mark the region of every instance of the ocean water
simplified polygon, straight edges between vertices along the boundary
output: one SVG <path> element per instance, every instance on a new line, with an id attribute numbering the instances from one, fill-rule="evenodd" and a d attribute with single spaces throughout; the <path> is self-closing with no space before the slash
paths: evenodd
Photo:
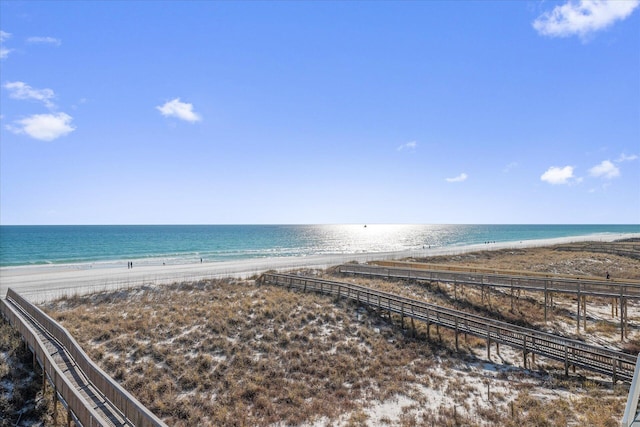
<path id="1" fill-rule="evenodd" d="M 489 241 L 506 242 L 538 239 L 618 233 L 640 233 L 640 225 L 421 225 L 350 224 L 346 225 L 141 225 L 51 226 L 0 226 L 0 266 L 89 263 L 112 263 L 129 259 L 139 264 L 174 264 L 204 261 L 208 262 L 266 257 L 303 256 L 322 254 L 341 254 L 387 252 L 417 249 L 428 246 L 435 247 L 470 245 Z"/>

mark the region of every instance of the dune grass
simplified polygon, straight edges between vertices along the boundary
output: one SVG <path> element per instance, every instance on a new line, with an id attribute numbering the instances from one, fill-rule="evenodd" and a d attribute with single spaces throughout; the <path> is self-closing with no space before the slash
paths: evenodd
<path id="1" fill-rule="evenodd" d="M 227 426 L 233 419 L 249 425 L 280 423 L 295 425 L 323 417 L 331 419 L 360 406 L 359 402 L 371 398 L 374 390 L 376 398 L 388 398 L 403 390 L 406 385 L 425 375 L 433 362 L 431 346 L 405 340 L 402 334 L 375 315 L 340 302 L 310 294 L 292 293 L 280 288 L 259 287 L 249 282 L 209 281 L 129 294 L 112 294 L 90 304 L 86 298 L 67 299 L 53 314 L 88 350 L 89 355 L 154 412 L 174 425 L 192 425 L 196 422 Z M 398 342 L 402 342 L 402 351 L 397 351 Z"/>
<path id="2" fill-rule="evenodd" d="M 551 362 L 536 360 L 535 371 L 521 369 L 520 355 L 503 350 L 497 366 L 483 359 L 485 341 L 473 338 L 461 339 L 459 353 L 455 349 L 453 332 L 432 328 L 428 341 L 425 326 L 416 322 L 417 336 L 400 327 L 400 319 L 327 296 L 288 291 L 282 288 L 256 285 L 252 280 L 214 280 L 160 287 L 149 287 L 60 300 L 46 306 L 46 310 L 66 327 L 99 365 L 170 425 L 399 425 L 490 426 L 543 425 L 554 426 L 577 425 L 607 426 L 619 423 L 629 385 L 612 385 L 605 379 L 592 378 L 581 373 L 564 378 L 562 368 Z M 510 296 L 494 291 L 489 300 L 476 289 L 396 281 L 366 280 L 364 285 L 532 327 L 565 330 L 563 325 L 572 325 L 571 312 L 559 298 L 549 322 L 545 325 L 540 297 L 522 294 L 512 310 Z M 549 253 L 536 253 L 525 263 L 545 260 L 561 273 L 584 271 L 593 254 L 563 252 L 560 263 Z M 513 268 L 513 256 L 520 262 L 527 254 L 504 251 L 500 254 L 470 254 L 467 258 L 488 266 Z M 595 319 L 587 331 L 606 341 L 617 335 L 607 319 Z M 332 276 L 331 272 L 306 272 L 357 283 L 363 279 Z M 638 261 L 627 266 L 629 276 L 640 276 Z M 600 255 L 614 263 L 619 262 L 613 255 Z"/>
<path id="3" fill-rule="evenodd" d="M 47 388 L 43 395 L 42 389 L 42 370 L 38 368 L 34 369 L 31 351 L 26 348 L 19 335 L 4 318 L 0 317 L 0 427 L 6 427 L 20 425 L 48 425 L 52 424 L 53 405 L 51 387 Z"/>

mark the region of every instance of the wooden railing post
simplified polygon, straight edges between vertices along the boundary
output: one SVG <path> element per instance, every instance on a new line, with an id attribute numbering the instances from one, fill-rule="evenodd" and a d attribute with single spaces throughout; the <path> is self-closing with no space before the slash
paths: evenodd
<path id="1" fill-rule="evenodd" d="M 459 350 L 458 343 L 458 318 L 456 315 L 455 320 L 455 344 L 456 352 L 460 351 Z"/>
<path id="2" fill-rule="evenodd" d="M 580 318 L 581 300 L 581 296 L 579 283 L 578 282 L 577 289 L 577 332 L 579 335 L 580 331 Z"/>
<path id="3" fill-rule="evenodd" d="M 624 304 L 623 289 L 621 284 L 620 289 L 620 320 L 621 338 L 621 342 L 625 341 L 624 340 L 625 335 L 624 326 Z"/>
<path id="4" fill-rule="evenodd" d="M 546 324 L 548 320 L 547 316 L 548 304 L 548 295 L 547 291 L 548 285 L 548 281 L 546 280 L 544 280 L 544 321 Z"/>

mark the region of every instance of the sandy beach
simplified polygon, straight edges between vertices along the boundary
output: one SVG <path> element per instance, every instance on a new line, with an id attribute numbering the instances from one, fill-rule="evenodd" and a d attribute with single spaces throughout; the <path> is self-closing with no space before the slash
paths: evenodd
<path id="1" fill-rule="evenodd" d="M 492 250 L 546 246 L 564 243 L 584 241 L 612 241 L 624 238 L 640 237 L 640 234 L 605 234 L 563 238 L 492 243 L 463 246 L 435 247 L 400 252 L 320 255 L 301 257 L 281 257 L 249 259 L 234 261 L 197 263 L 172 265 L 134 265 L 132 269 L 127 268 L 127 262 L 122 260 L 121 264 L 80 264 L 9 267 L 0 268 L 0 295 L 5 296 L 8 288 L 12 288 L 34 302 L 43 302 L 67 295 L 81 294 L 139 286 L 146 284 L 160 285 L 181 281 L 191 281 L 210 278 L 233 277 L 245 278 L 270 270 L 280 271 L 298 268 L 326 268 L 330 266 L 352 261 L 365 262 L 376 259 L 394 259 L 454 254 L 484 250 Z"/>

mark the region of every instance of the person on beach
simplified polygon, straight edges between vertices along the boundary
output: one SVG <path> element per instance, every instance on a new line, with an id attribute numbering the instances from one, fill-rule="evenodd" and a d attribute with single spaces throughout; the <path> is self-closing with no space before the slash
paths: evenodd
<path id="1" fill-rule="evenodd" d="M 610 275 L 608 271 L 606 273 L 606 279 L 609 280 L 610 279 Z"/>

